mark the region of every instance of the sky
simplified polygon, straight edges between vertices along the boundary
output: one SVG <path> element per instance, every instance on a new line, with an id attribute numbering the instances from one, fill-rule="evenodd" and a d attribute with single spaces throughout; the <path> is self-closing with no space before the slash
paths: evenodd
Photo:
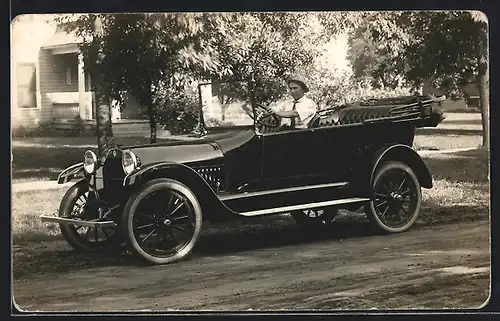
<path id="1" fill-rule="evenodd" d="M 11 60 L 18 62 L 34 62 L 38 54 L 39 48 L 50 39 L 55 31 L 55 26 L 45 22 L 53 15 L 23 15 L 21 16 L 17 16 L 11 25 Z"/>
<path id="2" fill-rule="evenodd" d="M 326 57 L 325 56 L 327 62 L 333 64 L 340 71 L 349 69 L 348 60 L 347 62 L 346 56 L 348 48 L 347 34 L 343 33 L 338 36 L 334 41 L 332 41 L 326 45 L 327 50 Z"/>

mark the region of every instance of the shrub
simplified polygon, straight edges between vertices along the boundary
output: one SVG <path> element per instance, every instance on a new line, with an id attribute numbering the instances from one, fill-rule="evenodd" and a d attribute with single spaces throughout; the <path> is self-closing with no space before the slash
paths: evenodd
<path id="1" fill-rule="evenodd" d="M 154 103 L 156 107 L 156 117 L 157 121 L 164 129 L 168 130 L 173 134 L 183 134 L 188 133 L 194 130 L 198 122 L 198 114 L 197 110 L 198 98 L 198 94 L 195 88 L 188 83 L 183 84 L 170 89 L 167 85 L 157 89 L 154 99 Z"/>
<path id="2" fill-rule="evenodd" d="M 96 128 L 95 124 L 87 124 L 77 115 L 73 121 L 66 126 L 58 126 L 56 120 L 54 119 L 44 122 L 39 122 L 37 127 L 20 126 L 12 129 L 12 138 L 44 137 L 67 137 L 90 136 L 96 136 Z"/>

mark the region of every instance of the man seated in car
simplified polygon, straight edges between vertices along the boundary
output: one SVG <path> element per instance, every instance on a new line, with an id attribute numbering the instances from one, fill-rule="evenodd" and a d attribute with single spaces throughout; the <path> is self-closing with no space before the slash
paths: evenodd
<path id="1" fill-rule="evenodd" d="M 281 125 L 282 123 L 282 128 L 290 127 L 300 129 L 306 128 L 311 120 L 314 116 L 317 110 L 317 104 L 304 94 L 310 91 L 304 78 L 298 75 L 290 78 L 287 82 L 290 93 L 293 99 L 277 106 L 272 108 L 271 109 L 274 114 L 282 118 Z"/>

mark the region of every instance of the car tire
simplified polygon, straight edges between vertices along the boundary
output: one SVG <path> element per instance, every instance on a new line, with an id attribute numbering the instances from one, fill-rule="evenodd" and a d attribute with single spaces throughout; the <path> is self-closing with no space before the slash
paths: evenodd
<path id="1" fill-rule="evenodd" d="M 96 229 L 102 232 L 101 234 L 104 240 L 97 242 L 92 241 L 93 235 L 88 236 L 87 233 L 83 236 L 79 233 L 80 227 L 73 225 L 60 224 L 60 231 L 66 241 L 75 251 L 82 252 L 93 252 L 112 251 L 118 249 L 122 244 L 122 239 L 118 229 L 106 228 L 107 232 L 103 232 L 103 229 Z M 71 216 L 77 205 L 82 206 L 87 202 L 90 196 L 89 193 L 89 186 L 87 180 L 80 180 L 69 188 L 63 197 L 59 206 L 58 215 L 61 217 L 66 217 Z M 90 227 L 86 232 L 96 231 Z M 76 202 L 83 199 L 82 204 L 80 205 Z"/>
<path id="2" fill-rule="evenodd" d="M 395 161 L 383 162 L 376 171 L 372 187 L 372 196 L 370 202 L 365 205 L 365 212 L 370 222 L 377 232 L 386 233 L 396 233 L 403 232 L 411 228 L 419 216 L 422 200 L 421 186 L 418 179 L 412 169 L 407 165 L 403 163 Z M 402 214 L 408 217 L 399 223 L 391 223 L 387 218 L 396 216 L 400 218 Z M 408 208 L 403 207 L 408 203 Z M 400 176 L 398 184 L 397 176 Z"/>
<path id="3" fill-rule="evenodd" d="M 127 244 L 131 252 L 150 263 L 155 264 L 166 264 L 175 262 L 185 258 L 191 253 L 196 243 L 199 238 L 202 226 L 202 213 L 201 206 L 195 195 L 187 186 L 173 179 L 160 178 L 147 182 L 135 193 L 130 198 L 127 202 L 124 209 L 123 218 L 122 233 L 126 236 Z M 141 213 L 140 205 L 144 205 L 150 208 L 156 213 L 159 206 L 141 202 L 154 193 L 162 190 L 167 191 L 168 207 L 161 215 Z M 186 241 L 176 248 L 169 251 L 165 249 L 160 249 L 160 246 L 164 246 L 169 243 L 174 244 L 178 241 L 175 231 L 178 232 L 180 230 L 185 231 Z M 163 232 L 164 241 L 156 243 L 156 248 L 146 248 L 145 244 L 147 236 L 151 237 L 156 230 L 157 235 Z M 143 229 L 145 234 L 147 226 L 153 224 L 153 231 L 149 232 L 145 238 L 138 237 L 137 233 L 141 233 Z M 140 218 L 138 217 L 142 217 L 145 225 L 138 226 L 135 222 Z M 188 221 L 190 227 L 184 227 L 181 229 L 179 224 Z M 185 216 L 178 216 L 180 212 L 184 214 L 184 210 L 188 211 Z M 174 205 L 174 213 L 168 214 L 168 213 Z M 175 205 L 178 199 L 183 204 Z M 177 207 L 182 210 L 176 211 Z M 167 242 L 167 233 L 169 239 Z M 157 253 L 163 251 L 163 254 Z M 175 201 L 170 201 L 175 198 Z"/>

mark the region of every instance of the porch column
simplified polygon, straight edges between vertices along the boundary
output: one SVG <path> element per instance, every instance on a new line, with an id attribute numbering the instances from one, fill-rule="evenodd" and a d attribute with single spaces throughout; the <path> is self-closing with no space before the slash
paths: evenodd
<path id="1" fill-rule="evenodd" d="M 87 99 L 85 89 L 85 75 L 83 67 L 84 66 L 82 53 L 78 52 L 78 81 L 79 103 L 79 114 L 82 120 L 85 120 L 89 118 Z"/>

